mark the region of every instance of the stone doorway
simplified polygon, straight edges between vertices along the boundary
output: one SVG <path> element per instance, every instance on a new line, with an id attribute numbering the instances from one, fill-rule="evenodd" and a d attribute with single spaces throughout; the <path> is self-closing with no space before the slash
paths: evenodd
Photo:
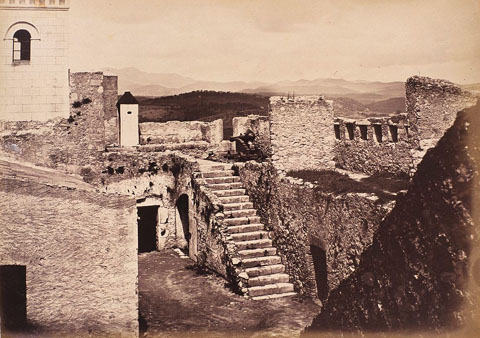
<path id="1" fill-rule="evenodd" d="M 325 250 L 324 250 L 319 247 L 314 245 L 310 245 L 310 249 L 314 266 L 315 274 L 315 281 L 316 279 L 318 297 L 322 302 L 326 300 L 328 296 L 328 288 L 327 269 L 326 254 Z"/>
<path id="2" fill-rule="evenodd" d="M 157 248 L 157 230 L 158 206 L 145 206 L 143 207 L 137 207 L 138 221 L 138 253 L 141 253 L 155 251 Z"/>
<path id="3" fill-rule="evenodd" d="M 26 266 L 6 265 L 8 266 L 0 266 L 0 306 L 1 328 L 2 332 L 20 331 L 25 329 L 27 321 L 26 304 Z"/>

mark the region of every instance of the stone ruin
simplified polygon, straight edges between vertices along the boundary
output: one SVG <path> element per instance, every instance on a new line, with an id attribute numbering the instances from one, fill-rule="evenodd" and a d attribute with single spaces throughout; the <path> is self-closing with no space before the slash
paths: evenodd
<path id="1" fill-rule="evenodd" d="M 225 153 L 235 151 L 234 143 L 223 140 L 222 121 L 200 122 L 139 123 L 139 145 L 119 147 L 119 116 L 115 108 L 117 78 L 97 73 L 74 73 L 70 75 L 70 117 L 43 121 L 1 121 L 0 143 L 2 148 L 1 223 L 0 261 L 3 274 L 16 274 L 25 281 L 24 316 L 30 325 L 60 330 L 100 332 L 129 335 L 138 335 L 137 252 L 181 248 L 195 261 L 228 279 L 236 291 L 256 300 L 269 299 L 297 294 L 316 299 L 325 305 L 312 330 L 344 322 L 347 330 L 406 328 L 410 326 L 434 328 L 460 324 L 469 318 L 460 305 L 473 299 L 466 289 L 476 247 L 471 192 L 476 190 L 476 108 L 457 113 L 475 105 L 477 96 L 445 81 L 413 76 L 406 82 L 407 114 L 359 121 L 335 118 L 332 103 L 320 96 L 271 99 L 270 117 L 252 116 L 233 118 L 234 136 L 252 132 L 256 149 L 262 154 L 263 161 L 229 162 Z M 411 178 L 405 189 L 388 195 L 380 191 L 331 191 L 318 184 L 293 177 L 291 171 L 318 170 L 343 173 L 356 172 L 369 184 L 368 175 L 389 174 Z M 436 305 L 428 309 L 416 304 L 427 294 Z M 447 303 L 438 295 L 450 289 Z M 218 161 L 208 160 L 214 152 Z"/>

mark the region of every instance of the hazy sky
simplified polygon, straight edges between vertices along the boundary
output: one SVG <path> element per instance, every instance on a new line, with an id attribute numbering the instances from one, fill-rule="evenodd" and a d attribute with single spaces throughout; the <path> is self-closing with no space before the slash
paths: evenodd
<path id="1" fill-rule="evenodd" d="M 404 80 L 409 76 L 417 74 L 446 79 L 459 83 L 480 82 L 480 0 L 472 0 L 246 0 L 72 0 L 70 16 L 71 30 L 71 65 L 73 70 L 97 70 L 107 67 L 135 67 L 146 72 L 175 73 L 201 80 L 215 80 L 219 81 L 246 80 L 272 81 L 323 78 L 336 78 L 389 81 Z"/>

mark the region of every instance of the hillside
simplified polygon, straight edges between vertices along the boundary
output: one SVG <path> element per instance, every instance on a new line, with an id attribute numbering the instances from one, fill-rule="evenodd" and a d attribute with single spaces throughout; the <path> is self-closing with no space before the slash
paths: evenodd
<path id="1" fill-rule="evenodd" d="M 240 93 L 219 92 L 209 91 L 194 91 L 188 93 L 177 95 L 153 98 L 149 97 L 137 97 L 140 105 L 140 122 L 164 122 L 173 120 L 184 121 L 191 121 L 195 120 L 204 121 L 212 121 L 216 119 L 223 119 L 224 123 L 224 137 L 227 138 L 232 135 L 232 118 L 238 116 L 246 116 L 251 114 L 262 115 L 268 115 L 269 98 L 264 96 Z"/>

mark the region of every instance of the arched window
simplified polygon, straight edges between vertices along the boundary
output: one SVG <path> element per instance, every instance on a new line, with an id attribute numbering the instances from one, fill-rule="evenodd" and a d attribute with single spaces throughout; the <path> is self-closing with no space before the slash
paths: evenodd
<path id="1" fill-rule="evenodd" d="M 13 37 L 13 62 L 20 61 L 29 61 L 31 57 L 31 34 L 26 30 L 23 29 L 16 31 Z"/>

